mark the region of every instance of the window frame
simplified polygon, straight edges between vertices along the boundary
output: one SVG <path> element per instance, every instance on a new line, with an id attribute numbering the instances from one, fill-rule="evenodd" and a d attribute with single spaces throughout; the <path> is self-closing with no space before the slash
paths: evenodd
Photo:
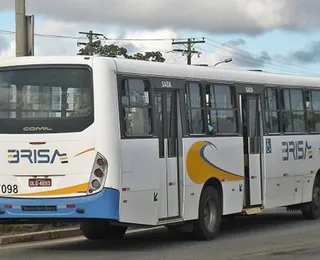
<path id="1" fill-rule="evenodd" d="M 276 86 L 272 85 L 268 85 L 266 86 L 265 86 L 262 97 L 263 97 L 262 108 L 263 106 L 263 117 L 264 123 L 263 121 L 264 129 L 264 133 L 268 136 L 274 136 L 281 135 L 283 132 L 283 126 L 282 113 L 280 99 L 280 88 Z M 267 122 L 266 113 L 270 113 L 268 112 L 277 112 L 278 114 L 278 120 L 279 128 L 279 132 L 275 132 L 273 133 L 268 131 L 267 128 L 266 124 Z M 266 93 L 268 89 L 275 90 L 276 92 L 277 98 L 276 96 L 277 102 L 277 110 L 270 110 L 266 108 L 266 97 L 267 99 Z"/>
<path id="2" fill-rule="evenodd" d="M 186 80 L 185 82 L 184 89 L 184 93 L 183 97 L 184 103 L 184 109 L 186 129 L 186 133 L 189 137 L 206 136 L 208 131 L 207 130 L 208 126 L 206 121 L 205 119 L 206 111 L 204 91 L 204 83 L 199 80 L 200 81 L 194 80 Z M 188 118 L 189 113 L 188 112 L 193 110 L 200 110 L 202 113 L 202 119 L 204 132 L 202 133 L 190 133 L 189 128 L 189 116 Z M 189 83 L 190 84 L 197 84 L 199 85 L 200 95 L 201 100 L 200 103 L 201 107 L 189 107 L 186 101 L 186 96 Z"/>
<path id="3" fill-rule="evenodd" d="M 309 132 L 309 127 L 308 127 L 306 119 L 307 119 L 306 114 L 306 99 L 305 94 L 306 88 L 304 87 L 281 86 L 280 88 L 279 86 L 279 102 L 281 113 L 281 133 L 284 135 L 307 135 Z M 292 110 L 291 107 L 292 106 L 291 101 L 291 90 L 297 90 L 301 91 L 302 95 L 303 111 L 303 115 L 305 127 L 305 131 L 301 132 L 302 131 L 289 131 L 285 132 L 284 129 L 284 113 L 290 112 L 291 116 L 293 112 L 301 112 L 301 110 Z M 290 100 L 290 110 L 285 110 L 284 107 L 284 103 L 282 105 L 282 93 L 286 90 L 289 90 Z M 285 103 L 285 98 L 283 100 Z"/>
<path id="4" fill-rule="evenodd" d="M 224 133 L 226 132 L 220 133 L 218 132 L 213 135 L 209 133 L 208 128 L 208 121 L 206 120 L 206 131 L 208 136 L 213 136 L 211 137 L 218 136 L 239 136 L 240 134 L 239 115 L 239 104 L 237 88 L 234 84 L 232 84 L 225 82 L 206 82 L 205 87 L 205 94 L 206 96 L 208 90 L 210 95 L 210 90 L 212 87 L 215 94 L 215 86 L 217 85 L 222 86 L 229 87 L 231 96 L 230 96 L 232 101 L 232 96 L 233 94 L 233 98 L 236 103 L 236 108 L 221 108 L 213 107 L 215 108 L 209 107 L 206 102 L 206 106 L 205 104 L 206 111 L 206 115 L 210 118 L 211 121 L 211 111 L 214 110 L 216 111 L 217 121 L 217 125 L 219 125 L 218 115 L 218 111 L 232 111 L 234 112 L 234 116 L 236 127 L 236 129 L 234 133 Z M 205 98 L 205 103 L 206 101 L 206 97 Z"/>
<path id="5" fill-rule="evenodd" d="M 310 134 L 319 134 L 320 132 L 320 128 L 319 131 L 312 131 L 311 128 L 308 123 L 308 112 L 306 104 L 307 100 L 306 97 L 308 92 L 311 93 L 311 109 L 310 111 L 314 117 L 315 112 L 319 112 L 320 114 L 320 110 L 314 110 L 313 107 L 313 99 L 312 92 L 319 92 L 320 94 L 320 89 L 312 88 L 307 88 L 307 86 L 304 90 L 305 96 L 304 105 L 305 103 L 305 110 L 306 122 L 309 135 Z"/>
<path id="6" fill-rule="evenodd" d="M 2 125 L 2 131 L 0 131 L 0 134 L 42 134 L 73 133 L 79 133 L 87 129 L 94 123 L 95 119 L 95 97 L 93 80 L 94 77 L 92 67 L 86 64 L 78 64 L 49 63 L 45 64 L 33 64 L 13 66 L 8 66 L 0 67 L 0 71 L 24 70 L 45 69 L 83 69 L 88 71 L 89 79 L 88 79 L 90 91 L 92 108 L 91 113 L 85 116 L 81 117 L 77 117 L 71 118 L 67 117 L 63 118 L 50 118 L 50 120 L 43 118 L 27 118 L 23 119 L 19 118 L 12 118 L 7 122 L 5 121 L 9 119 L 0 119 L 0 125 Z M 41 130 L 33 132 L 26 132 L 22 129 L 25 127 L 33 127 L 42 125 L 47 127 L 52 130 L 46 131 Z"/>
<path id="7" fill-rule="evenodd" d="M 119 74 L 118 77 L 118 88 L 117 86 L 118 92 L 119 114 L 120 127 L 121 137 L 123 139 L 150 139 L 155 138 L 155 119 L 154 102 L 153 97 L 154 99 L 154 93 L 152 85 L 152 80 L 148 77 L 141 76 L 137 75 L 123 75 Z M 150 115 L 151 113 L 150 121 L 150 125 L 151 129 L 150 134 L 142 135 L 132 135 L 128 134 L 125 130 L 125 124 L 124 120 L 125 114 L 123 110 L 127 108 L 141 108 L 150 109 Z M 147 81 L 149 86 L 149 91 L 148 89 L 149 97 L 149 105 L 147 106 L 130 106 L 130 96 L 128 100 L 128 105 L 123 106 L 122 97 L 122 87 L 123 81 L 130 80 L 130 79 L 135 80 Z"/>

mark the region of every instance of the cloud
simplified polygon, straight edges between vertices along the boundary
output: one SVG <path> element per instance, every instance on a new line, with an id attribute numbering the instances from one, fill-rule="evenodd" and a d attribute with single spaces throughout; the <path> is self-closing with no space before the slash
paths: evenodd
<path id="1" fill-rule="evenodd" d="M 181 53 L 173 53 L 172 48 L 184 48 L 184 46 L 173 46 L 171 40 L 161 41 L 134 41 L 126 40 L 120 41 L 112 39 L 137 39 L 164 38 L 169 39 L 182 37 L 177 31 L 170 29 L 148 30 L 137 30 L 123 29 L 108 35 L 108 40 L 101 41 L 104 44 L 116 44 L 126 48 L 130 54 L 138 52 L 143 53 L 149 51 L 160 51 L 166 59 L 166 63 L 186 64 L 186 56 L 182 56 Z M 244 53 L 240 50 L 246 43 L 244 39 L 239 38 L 228 42 L 215 52 L 211 51 L 205 44 L 198 44 L 194 47 L 202 53 L 199 58 L 196 54 L 192 58 L 192 64 L 208 64 L 210 67 L 224 59 L 230 57 L 234 59 L 232 63 L 224 64 L 220 64 L 219 67 L 229 68 L 242 67 L 258 67 L 263 65 L 262 58 L 268 55 L 267 53 L 262 53 L 258 63 L 251 60 L 249 64 L 245 62 L 247 59 L 238 56 L 238 54 L 252 57 L 248 53 Z M 35 56 L 68 55 L 73 55 L 77 54 L 80 47 L 76 46 L 79 40 L 73 39 L 57 38 L 51 37 L 35 36 Z M 46 19 L 42 23 L 36 24 L 36 32 L 42 34 L 47 33 L 61 35 L 72 35 L 74 31 L 79 31 L 80 23 L 73 22 L 65 23 L 67 22 Z M 9 56 L 14 56 L 15 45 L 14 36 L 11 36 L 11 49 L 2 55 Z M 85 39 L 80 41 L 83 42 L 89 42 Z M 102 33 L 107 34 L 103 30 Z M 238 50 L 233 48 L 239 48 Z"/>
<path id="2" fill-rule="evenodd" d="M 240 55 L 237 55 L 233 54 L 232 56 L 235 61 L 234 62 L 237 66 L 242 67 L 258 68 L 262 68 L 266 66 L 266 63 L 270 63 L 271 56 L 270 56 L 268 52 L 264 51 L 262 51 L 259 55 L 255 56 L 248 52 L 244 51 L 239 52 L 241 51 L 236 50 L 235 52 Z"/>
<path id="3" fill-rule="evenodd" d="M 0 57 L 11 57 L 15 55 L 15 37 L 11 35 L 0 35 Z"/>
<path id="4" fill-rule="evenodd" d="M 175 38 L 181 38 L 180 34 L 176 31 L 171 29 L 164 29 L 152 30 L 144 29 L 144 30 L 123 29 L 108 35 L 109 40 L 102 41 L 103 44 L 113 44 L 113 43 L 126 48 L 130 54 L 138 52 L 143 53 L 147 51 L 161 51 L 167 62 L 165 63 L 186 64 L 186 56 L 182 56 L 181 53 L 171 53 L 173 47 L 180 47 L 178 46 L 173 46 L 170 39 Z M 80 40 L 74 39 L 57 38 L 51 37 L 35 36 L 35 56 L 50 55 L 76 55 L 80 47 L 77 47 L 77 43 Z M 49 19 L 51 20 L 46 19 L 42 23 L 36 24 L 36 32 L 41 34 L 50 32 L 50 34 L 65 35 L 72 35 L 74 31 L 78 32 L 81 27 L 78 22 L 67 23 L 60 21 Z M 202 51 L 201 57 L 193 56 L 192 61 L 193 64 L 205 63 L 211 66 L 225 58 L 218 54 Z M 5 53 L 0 54 L 6 56 L 15 56 L 15 45 L 14 36 L 10 35 L 11 40 L 7 39 L 11 44 L 10 50 Z M 133 39 L 137 38 L 141 39 L 160 38 L 166 38 L 166 41 L 135 41 L 125 40 L 121 41 L 115 40 L 112 39 Z M 218 66 L 227 68 L 234 67 L 234 64 L 222 64 Z M 238 39 L 234 42 L 242 43 L 243 39 Z M 80 41 L 83 42 L 89 42 L 85 39 Z M 200 44 L 194 47 L 199 47 L 204 46 Z M 226 57 L 231 55 L 225 53 Z M 87 27 L 82 31 L 86 31 Z M 102 33 L 107 34 L 103 30 Z"/>
<path id="5" fill-rule="evenodd" d="M 292 64 L 296 67 L 302 65 L 313 64 L 320 63 L 320 41 L 313 41 L 308 44 L 303 48 L 293 51 L 284 55 L 285 54 L 278 54 L 273 56 L 274 60 L 277 60 L 282 63 Z"/>
<path id="6" fill-rule="evenodd" d="M 77 33 L 81 27 L 80 23 L 72 22 L 68 23 L 51 19 L 47 19 L 35 25 L 35 30 L 37 34 L 51 34 L 47 37 L 38 35 L 35 35 L 35 56 L 64 55 L 76 55 L 82 46 L 77 46 L 77 42 L 88 42 L 88 41 L 83 34 L 84 39 L 78 40 L 79 39 L 54 37 L 51 35 L 74 35 L 75 30 Z M 178 33 L 170 29 L 148 30 L 126 30 L 124 29 L 108 34 L 108 40 L 102 40 L 102 44 L 116 44 L 126 48 L 129 53 L 152 51 L 160 51 L 163 53 L 169 52 L 172 48 L 171 40 L 161 41 L 132 41 L 129 39 L 137 38 L 141 39 L 160 38 L 165 38 L 170 39 L 179 37 Z M 14 46 L 14 35 L 6 35 L 2 38 L 8 42 L 10 36 Z M 0 40 L 0 56 L 2 51 L 1 48 L 1 37 Z M 11 56 L 16 55 L 11 50 Z M 119 38 L 128 40 L 114 40 Z M 102 33 L 107 34 L 103 30 Z M 87 27 L 83 31 L 86 31 Z"/>
<path id="7" fill-rule="evenodd" d="M 316 41 L 318 42 L 312 42 L 307 50 L 299 50 L 294 52 L 290 55 L 292 59 L 302 64 L 315 63 L 320 63 L 320 41 Z"/>
<path id="8" fill-rule="evenodd" d="M 9 44 L 6 38 L 5 37 L 0 35 L 0 52 L 2 52 L 6 50 L 9 46 Z"/>
<path id="9" fill-rule="evenodd" d="M 248 52 L 243 49 L 246 43 L 244 39 L 238 38 L 240 39 L 231 40 L 226 42 L 221 45 L 217 44 L 211 44 L 210 40 L 208 43 L 209 45 L 216 48 L 215 53 L 221 56 L 225 57 L 229 57 L 233 59 L 232 64 L 237 67 L 242 67 L 256 69 L 265 67 L 270 61 L 271 57 L 268 52 L 264 51 L 257 55 L 254 55 Z"/>
<path id="10" fill-rule="evenodd" d="M 35 55 L 77 55 L 77 40 L 73 39 L 36 36 L 35 37 Z M 40 34 L 63 35 L 73 35 L 75 30 L 79 28 L 78 23 L 72 22 L 66 23 L 66 22 L 48 19 L 40 23 L 35 25 L 35 29 L 36 33 Z"/>
<path id="11" fill-rule="evenodd" d="M 291 30 L 318 29 L 320 25 L 319 13 L 320 7 L 320 0 L 281 0 L 283 3 L 280 9 L 280 12 L 282 16 L 282 19 L 284 22 L 282 26 L 285 29 Z"/>
<path id="12" fill-rule="evenodd" d="M 227 42 L 226 41 L 226 45 L 238 46 L 245 45 L 246 43 L 244 39 L 238 39 L 236 40 L 231 40 Z"/>
<path id="13" fill-rule="evenodd" d="M 128 0 L 124 1 L 110 0 L 64 0 L 64 2 L 48 0 L 27 0 L 27 13 L 31 13 L 37 15 L 41 15 L 60 22 L 76 22 L 84 25 L 97 24 L 106 26 L 113 25 L 131 29 L 136 27 L 155 30 L 163 28 L 170 28 L 174 30 L 198 30 L 211 33 L 241 33 L 254 35 L 270 30 L 277 29 L 298 30 L 302 31 L 316 29 L 320 26 L 320 19 L 318 19 L 318 10 L 320 10 L 320 0 L 236 0 L 220 1 L 204 0 L 200 1 L 182 0 L 155 0 L 151 2 L 147 0 Z M 0 5 L 0 10 L 10 9 L 14 8 L 14 1 L 10 0 L 1 0 Z"/>

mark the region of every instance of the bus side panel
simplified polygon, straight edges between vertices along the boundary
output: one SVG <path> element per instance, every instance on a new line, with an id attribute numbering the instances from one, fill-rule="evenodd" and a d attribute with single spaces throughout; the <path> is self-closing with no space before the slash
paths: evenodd
<path id="1" fill-rule="evenodd" d="M 96 59 L 93 64 L 94 74 L 94 86 L 95 108 L 95 150 L 103 155 L 108 160 L 108 172 L 105 187 L 112 188 L 118 190 L 120 189 L 120 143 L 120 133 L 119 110 L 117 84 L 117 77 L 115 65 L 113 61 L 101 59 Z"/>
<path id="2" fill-rule="evenodd" d="M 316 136 L 299 135 L 291 136 L 281 136 L 265 137 L 266 151 L 266 192 L 265 207 L 269 208 L 299 204 L 303 202 L 307 202 L 311 200 L 311 195 L 314 177 L 317 172 L 319 167 L 316 162 L 320 159 L 317 151 L 320 144 Z"/>
<path id="3" fill-rule="evenodd" d="M 159 159 L 158 148 L 158 139 L 128 139 L 121 141 L 121 160 L 122 164 L 121 166 L 122 186 L 120 219 L 121 222 L 141 224 L 152 225 L 156 225 L 158 220 L 159 189 L 159 170 L 158 163 Z"/>
<path id="4" fill-rule="evenodd" d="M 198 207 L 201 193 L 203 186 L 208 179 L 213 178 L 220 180 L 223 191 L 223 215 L 241 212 L 243 208 L 244 184 L 244 169 L 243 142 L 241 137 L 217 137 L 213 138 L 210 137 L 206 138 L 187 138 L 183 140 L 184 144 L 184 156 L 186 179 L 186 193 L 184 213 L 184 220 L 196 219 L 198 216 Z"/>

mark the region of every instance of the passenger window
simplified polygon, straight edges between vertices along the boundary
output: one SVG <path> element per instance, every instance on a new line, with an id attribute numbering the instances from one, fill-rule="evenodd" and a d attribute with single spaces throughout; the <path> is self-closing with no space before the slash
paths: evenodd
<path id="1" fill-rule="evenodd" d="M 150 85 L 148 80 L 136 79 L 126 79 L 122 81 L 121 87 L 122 99 L 123 117 L 125 134 L 128 136 L 146 136 L 151 135 L 152 131 L 151 122 L 151 118 L 152 114 L 150 100 L 149 98 L 150 94 Z"/>
<path id="2" fill-rule="evenodd" d="M 202 99 L 201 90 L 201 84 L 197 83 L 187 83 L 186 86 L 185 97 L 187 112 L 187 122 L 188 130 L 190 134 L 203 134 L 207 131 L 205 131 L 204 122 L 204 104 Z"/>
<path id="3" fill-rule="evenodd" d="M 237 133 L 237 127 L 236 114 L 237 110 L 236 97 L 235 92 L 233 87 L 226 85 L 209 85 L 206 89 L 206 97 L 208 112 L 208 116 L 209 132 L 212 126 L 213 130 L 213 133 L 223 133 L 230 134 Z"/>
<path id="4" fill-rule="evenodd" d="M 306 97 L 307 118 L 308 125 L 311 132 L 320 132 L 320 91 L 308 91 L 307 90 Z"/>
<path id="5" fill-rule="evenodd" d="M 305 115 L 303 100 L 303 94 L 302 90 L 296 89 L 285 89 L 281 90 L 281 100 L 283 115 L 283 122 L 284 132 L 306 132 Z"/>
<path id="6" fill-rule="evenodd" d="M 280 112 L 278 102 L 278 94 L 277 89 L 273 88 L 267 88 L 266 90 L 265 88 L 265 93 L 264 97 L 265 99 L 265 103 L 264 101 L 265 107 L 266 129 L 267 133 L 279 133 L 281 132 L 280 127 L 280 115 L 279 117 Z"/>

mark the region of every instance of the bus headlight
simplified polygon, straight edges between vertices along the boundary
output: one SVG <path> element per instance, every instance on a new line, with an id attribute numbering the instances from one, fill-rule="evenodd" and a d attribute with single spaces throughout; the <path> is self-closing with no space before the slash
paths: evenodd
<path id="1" fill-rule="evenodd" d="M 106 159 L 99 153 L 97 153 L 92 169 L 90 177 L 88 191 L 86 193 L 91 194 L 95 192 L 99 192 L 103 187 L 105 183 L 107 177 L 108 167 L 108 163 Z"/>

